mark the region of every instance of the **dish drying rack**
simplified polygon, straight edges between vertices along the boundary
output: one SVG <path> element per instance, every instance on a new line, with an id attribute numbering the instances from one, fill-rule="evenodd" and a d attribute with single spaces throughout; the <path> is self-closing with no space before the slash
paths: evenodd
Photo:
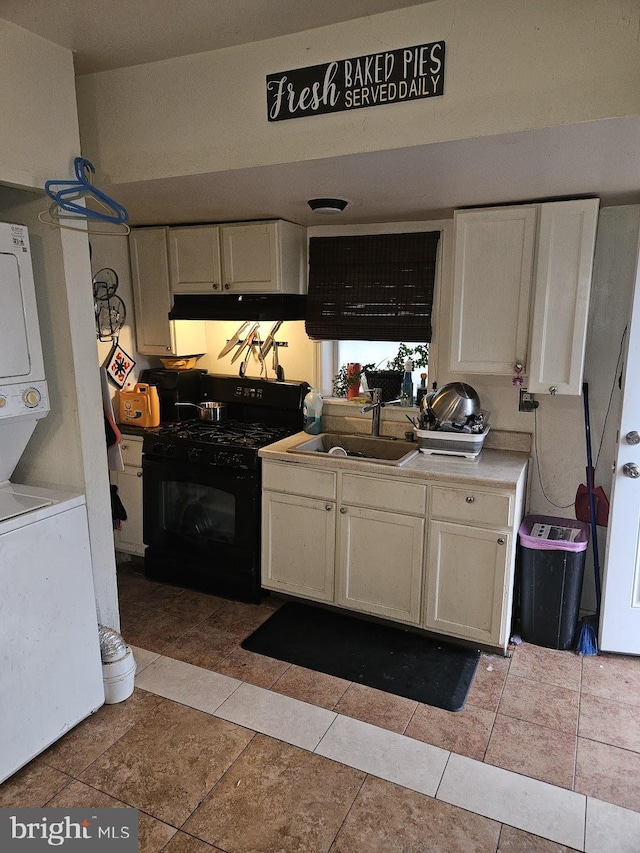
<path id="1" fill-rule="evenodd" d="M 473 433 L 469 434 L 439 430 L 433 430 L 415 429 L 420 452 L 430 455 L 447 455 L 460 457 L 468 459 L 476 459 L 482 450 L 487 435 L 491 426 L 487 423 L 482 433 Z"/>

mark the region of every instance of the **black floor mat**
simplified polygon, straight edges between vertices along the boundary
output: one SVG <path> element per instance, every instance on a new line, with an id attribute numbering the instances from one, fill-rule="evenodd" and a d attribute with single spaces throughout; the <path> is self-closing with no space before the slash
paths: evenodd
<path id="1" fill-rule="evenodd" d="M 406 631 L 317 607 L 288 602 L 240 644 L 244 649 L 398 695 L 450 711 L 462 710 L 475 673 L 480 653 L 477 649 L 468 649 Z"/>

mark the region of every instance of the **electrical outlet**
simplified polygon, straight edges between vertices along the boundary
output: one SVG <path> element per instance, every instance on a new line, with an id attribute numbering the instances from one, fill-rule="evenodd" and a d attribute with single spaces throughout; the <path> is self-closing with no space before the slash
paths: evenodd
<path id="1" fill-rule="evenodd" d="M 538 407 L 539 403 L 535 399 L 534 395 L 526 390 L 521 388 L 519 392 L 519 411 L 524 412 L 532 412 Z"/>

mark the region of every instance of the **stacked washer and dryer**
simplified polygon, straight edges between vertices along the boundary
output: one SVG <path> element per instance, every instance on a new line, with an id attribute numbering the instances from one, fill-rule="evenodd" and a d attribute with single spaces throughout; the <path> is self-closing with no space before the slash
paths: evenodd
<path id="1" fill-rule="evenodd" d="M 23 225 L 0 222 L 0 783 L 103 704 L 104 691 L 85 501 L 83 494 L 19 484 L 10 479 L 38 423 L 49 411 L 28 232 Z"/>

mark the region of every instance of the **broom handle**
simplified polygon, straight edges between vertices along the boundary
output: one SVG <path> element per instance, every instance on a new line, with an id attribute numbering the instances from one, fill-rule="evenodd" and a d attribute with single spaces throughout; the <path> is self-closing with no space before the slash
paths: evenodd
<path id="1" fill-rule="evenodd" d="M 601 585 L 597 529 L 595 501 L 594 494 L 594 472 L 592 464 L 591 438 L 590 419 L 588 395 L 588 383 L 584 382 L 582 387 L 584 400 L 585 430 L 586 438 L 587 466 L 587 482 L 593 555 L 594 572 L 597 612 L 599 615 L 601 599 Z"/>

